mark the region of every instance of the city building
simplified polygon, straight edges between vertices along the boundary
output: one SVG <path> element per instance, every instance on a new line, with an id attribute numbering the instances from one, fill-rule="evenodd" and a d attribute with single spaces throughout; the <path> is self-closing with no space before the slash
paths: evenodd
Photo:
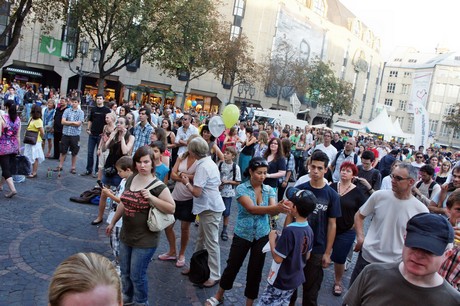
<path id="1" fill-rule="evenodd" d="M 423 93 L 413 93 L 414 80 L 424 78 L 429 90 L 424 92 L 426 103 L 425 107 L 429 114 L 429 128 L 431 132 L 430 142 L 440 144 L 438 145 L 460 148 L 460 133 L 454 131 L 443 123 L 445 116 L 451 114 L 460 100 L 459 94 L 460 84 L 460 52 L 451 52 L 445 48 L 438 48 L 434 53 L 422 53 L 410 47 L 398 47 L 391 55 L 383 70 L 381 90 L 377 110 L 386 107 L 389 114 L 393 120 L 398 119 L 404 132 L 414 134 L 414 117 L 409 108 L 410 95 Z"/>
<path id="2" fill-rule="evenodd" d="M 244 33 L 253 45 L 253 54 L 256 62 L 263 63 L 283 39 L 287 41 L 297 49 L 299 55 L 311 60 L 318 57 L 325 62 L 331 63 L 336 76 L 353 84 L 354 108 L 349 116 L 338 116 L 331 121 L 344 120 L 365 123 L 375 116 L 374 111 L 376 107 L 383 61 L 380 55 L 380 39 L 338 0 L 278 0 L 274 1 L 258 0 L 224 0 L 219 8 L 224 18 L 231 23 L 229 38 Z M 61 56 L 52 44 L 47 43 L 48 52 L 40 52 L 39 47 L 42 41 L 48 36 L 58 40 L 64 38 L 63 29 L 57 25 L 50 34 L 45 35 L 40 24 L 34 24 L 30 31 L 24 31 L 23 38 L 2 70 L 2 78 L 4 82 L 19 81 L 17 82 L 60 88 L 62 94 L 78 87 L 80 77 L 69 68 L 69 61 L 65 59 L 65 41 L 62 45 Z M 159 70 L 145 63 L 141 59 L 133 64 L 114 73 L 105 79 L 105 95 L 118 101 L 132 99 L 173 104 L 180 104 L 185 83 L 177 78 L 171 78 L 161 74 Z M 234 103 L 238 105 L 243 101 L 265 108 L 274 108 L 290 110 L 289 99 L 293 92 L 286 92 L 279 106 L 269 92 L 265 92 L 263 84 L 253 84 L 249 87 L 235 88 L 231 97 L 228 84 L 208 74 L 199 79 L 191 81 L 187 95 L 187 99 L 195 101 L 208 111 L 216 111 L 227 103 Z M 89 46 L 88 57 L 81 66 L 78 58 L 70 63 L 75 72 L 76 67 L 89 74 L 82 78 L 81 92 L 94 94 L 97 89 L 97 73 L 92 72 L 91 50 L 94 46 Z M 313 124 L 327 123 L 332 125 L 327 109 L 305 105 L 301 109 L 310 108 L 310 114 L 299 116 Z"/>

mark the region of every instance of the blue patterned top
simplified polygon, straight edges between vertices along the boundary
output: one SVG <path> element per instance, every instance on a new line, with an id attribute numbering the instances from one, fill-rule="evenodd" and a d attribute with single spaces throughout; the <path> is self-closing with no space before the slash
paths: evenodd
<path id="1" fill-rule="evenodd" d="M 78 109 L 74 110 L 73 108 L 67 108 L 64 112 L 62 118 L 66 120 L 66 121 L 83 123 L 84 119 L 84 113 L 82 110 Z M 63 125 L 63 135 L 72 136 L 79 136 L 81 133 L 82 126 L 81 123 L 78 127 L 76 126 Z"/>
<path id="2" fill-rule="evenodd" d="M 134 146 L 133 148 L 132 155 L 134 155 L 138 148 L 139 148 L 145 145 L 149 145 L 150 141 L 150 135 L 153 131 L 153 127 L 147 122 L 145 126 L 143 128 L 140 123 L 135 126 L 134 129 L 133 134 L 135 138 Z"/>
<path id="3" fill-rule="evenodd" d="M 240 237 L 251 242 L 259 239 L 269 234 L 270 230 L 269 214 L 259 215 L 254 215 L 250 213 L 238 202 L 238 215 L 235 227 L 235 234 Z M 236 200 L 243 196 L 248 196 L 256 206 L 256 197 L 255 192 L 249 180 L 237 186 L 236 191 Z M 262 185 L 262 195 L 263 201 L 259 206 L 268 206 L 270 197 L 276 199 L 276 195 L 273 189 L 267 185 Z"/>

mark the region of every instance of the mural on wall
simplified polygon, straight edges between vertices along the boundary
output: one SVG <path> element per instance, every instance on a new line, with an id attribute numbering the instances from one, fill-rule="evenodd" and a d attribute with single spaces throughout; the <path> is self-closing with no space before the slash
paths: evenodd
<path id="1" fill-rule="evenodd" d="M 323 29 L 310 23 L 307 18 L 301 19 L 301 17 L 282 8 L 280 8 L 277 21 L 273 47 L 272 52 L 278 49 L 282 41 L 288 42 L 302 59 L 309 60 L 319 57 L 327 51 L 327 42 L 323 42 L 325 33 Z M 282 89 L 282 97 L 287 101 L 294 92 L 294 90 L 290 87 L 286 87 Z M 269 86 L 266 90 L 266 96 L 277 97 L 277 86 Z M 298 97 L 303 102 L 304 97 Z"/>

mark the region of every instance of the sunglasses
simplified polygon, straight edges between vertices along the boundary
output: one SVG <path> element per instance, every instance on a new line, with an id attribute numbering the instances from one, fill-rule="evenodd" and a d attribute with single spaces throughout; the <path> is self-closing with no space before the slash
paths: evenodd
<path id="1" fill-rule="evenodd" d="M 253 163 L 253 165 L 255 168 L 260 167 L 268 167 L 268 162 L 264 160 L 262 161 L 257 161 Z"/>
<path id="2" fill-rule="evenodd" d="M 406 178 L 392 174 L 390 174 L 390 178 L 393 179 L 394 179 L 399 182 L 405 180 L 411 179 L 411 177 Z"/>

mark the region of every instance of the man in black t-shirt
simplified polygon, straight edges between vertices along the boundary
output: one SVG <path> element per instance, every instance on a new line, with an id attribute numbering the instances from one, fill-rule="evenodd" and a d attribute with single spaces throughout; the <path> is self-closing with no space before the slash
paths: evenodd
<path id="1" fill-rule="evenodd" d="M 355 178 L 354 184 L 363 191 L 367 198 L 375 191 L 380 190 L 381 184 L 382 179 L 380 171 L 379 171 L 372 166 L 376 157 L 372 151 L 363 151 L 361 158 L 361 164 L 358 168 L 357 178 Z M 371 187 L 370 189 L 365 183 L 360 180 L 365 179 Z"/>
<path id="2" fill-rule="evenodd" d="M 58 105 L 56 109 L 53 124 L 53 130 L 54 136 L 53 140 L 54 152 L 52 160 L 53 159 L 59 159 L 60 157 L 60 142 L 62 138 L 63 132 L 62 118 L 64 111 L 68 108 L 67 101 L 65 97 L 61 97 Z"/>
<path id="3" fill-rule="evenodd" d="M 104 100 L 103 95 L 97 93 L 96 100 L 96 106 L 90 109 L 90 113 L 88 119 L 87 129 L 86 130 L 89 135 L 88 140 L 87 164 L 85 172 L 81 174 L 82 176 L 91 175 L 93 170 L 93 164 L 94 166 L 94 174 L 96 175 L 98 171 L 98 166 L 99 160 L 97 155 L 96 159 L 96 163 L 94 165 L 94 152 L 97 151 L 105 123 L 106 114 L 112 112 L 108 107 L 104 106 Z"/>

